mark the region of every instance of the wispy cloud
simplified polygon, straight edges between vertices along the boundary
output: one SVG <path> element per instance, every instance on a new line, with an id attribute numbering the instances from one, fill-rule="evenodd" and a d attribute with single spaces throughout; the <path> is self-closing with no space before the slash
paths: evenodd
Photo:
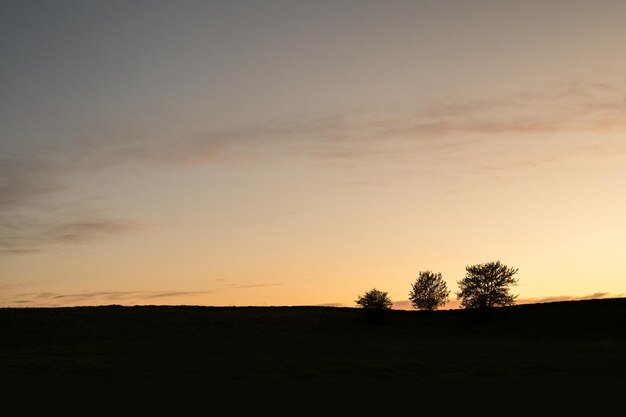
<path id="1" fill-rule="evenodd" d="M 352 165 L 382 161 L 401 170 L 403 161 L 415 165 L 406 155 L 462 155 L 472 149 L 503 149 L 509 146 L 518 149 L 536 149 L 502 163 L 484 164 L 476 168 L 482 172 L 536 166 L 576 155 L 626 154 L 626 145 L 623 141 L 572 143 L 565 149 L 550 149 L 550 134 L 573 132 L 626 132 L 626 89 L 623 85 L 588 82 L 573 82 L 534 92 L 517 92 L 494 98 L 472 98 L 454 97 L 413 110 L 359 113 L 318 117 L 292 117 L 229 129 L 173 133 L 170 137 L 156 136 L 135 126 L 120 126 L 79 135 L 64 142 L 47 145 L 25 154 L 6 154 L 0 157 L 0 251 L 5 254 L 29 253 L 52 243 L 75 243 L 104 238 L 141 229 L 141 221 L 78 215 L 73 218 L 53 218 L 50 212 L 61 211 L 67 207 L 51 207 L 50 197 L 67 188 L 69 178 L 112 168 L 144 169 L 170 167 L 174 169 L 211 163 L 217 160 L 296 157 L 315 162 Z"/>
<path id="2" fill-rule="evenodd" d="M 275 147 L 279 146 L 286 157 L 297 155 L 308 158 L 357 161 L 379 156 L 385 159 L 403 153 L 407 146 L 419 145 L 421 150 L 442 150 L 463 149 L 496 137 L 511 134 L 536 134 L 607 130 L 626 131 L 626 86 L 587 82 L 573 82 L 534 92 L 517 92 L 493 98 L 452 97 L 414 110 L 357 113 L 307 117 L 298 116 L 227 129 L 188 132 L 183 130 L 168 137 L 155 137 L 150 133 L 131 126 L 102 129 L 34 150 L 27 154 L 0 157 L 0 209 L 30 202 L 33 198 L 63 189 L 63 176 L 123 166 L 143 167 L 158 166 L 186 167 L 231 158 L 258 158 L 269 155 L 276 156 Z"/>
<path id="3" fill-rule="evenodd" d="M 44 285 L 56 281 L 52 279 L 45 279 L 47 280 L 26 281 L 22 281 L 18 283 L 9 283 L 0 285 L 0 291 L 4 292 L 13 291 L 17 289 L 30 287 L 35 286 Z"/>
<path id="4" fill-rule="evenodd" d="M 543 303 L 565 301 L 572 301 L 593 299 L 614 298 L 620 298 L 626 296 L 626 294 L 616 294 L 605 292 L 598 292 L 582 296 L 570 296 L 566 295 L 535 298 L 518 299 L 516 304 L 522 304 Z"/>
<path id="5" fill-rule="evenodd" d="M 182 298 L 199 297 L 216 292 L 233 291 L 262 287 L 271 287 L 283 285 L 279 282 L 272 282 L 250 283 L 225 283 L 205 290 L 193 291 L 184 291 L 180 290 L 172 291 L 100 291 L 61 293 L 48 291 L 36 292 L 22 292 L 5 296 L 2 301 L 5 305 L 40 306 L 46 307 L 55 306 L 119 304 L 150 304 L 157 300 L 161 300 L 165 303 L 178 303 Z M 2 289 L 10 290 L 20 288 L 16 286 Z"/>
<path id="6" fill-rule="evenodd" d="M 100 215 L 88 214 L 79 219 L 67 220 L 57 218 L 47 219 L 37 219 L 5 216 L 0 219 L 0 254 L 17 254 L 37 252 L 44 247 L 57 244 L 80 244 L 100 239 L 104 237 L 123 235 L 149 227 L 148 224 L 126 219 L 118 219 L 110 218 Z"/>
<path id="7" fill-rule="evenodd" d="M 530 92 L 516 92 L 504 96 L 488 99 L 460 99 L 432 106 L 422 113 L 414 123 L 408 125 L 404 130 L 445 132 L 480 133 L 551 133 L 557 131 L 591 131 L 610 128 L 626 128 L 626 91 L 624 86 L 585 82 L 574 82 L 550 87 L 542 91 Z"/>
<path id="8" fill-rule="evenodd" d="M 36 153 L 26 156 L 6 156 L 0 157 L 0 213 L 36 203 L 45 196 L 62 190 L 64 187 L 59 177 L 59 171 L 51 164 L 47 160 Z"/>

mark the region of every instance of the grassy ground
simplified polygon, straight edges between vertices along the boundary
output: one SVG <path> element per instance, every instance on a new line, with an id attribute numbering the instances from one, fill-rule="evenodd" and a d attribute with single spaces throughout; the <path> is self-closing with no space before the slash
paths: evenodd
<path id="1" fill-rule="evenodd" d="M 96 384 L 139 386 L 158 384 L 173 386 L 188 384 L 208 386 L 287 384 L 403 384 L 471 382 L 601 382 L 626 380 L 626 298 L 523 305 L 496 309 L 484 315 L 462 310 L 422 311 L 390 311 L 382 317 L 369 317 L 361 309 L 326 307 L 270 307 L 120 306 L 55 308 L 0 308 L 0 384 L 38 384 L 85 386 Z"/>

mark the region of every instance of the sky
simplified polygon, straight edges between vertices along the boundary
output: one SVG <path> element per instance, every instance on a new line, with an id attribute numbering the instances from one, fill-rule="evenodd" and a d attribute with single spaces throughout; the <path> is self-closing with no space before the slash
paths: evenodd
<path id="1" fill-rule="evenodd" d="M 0 1 L 0 306 L 151 305 L 278 306 L 311 305 L 354 306 L 357 297 L 373 287 L 387 292 L 397 309 L 411 309 L 408 296 L 419 271 L 440 271 L 451 293 L 446 309 L 459 307 L 456 292 L 467 266 L 497 260 L 517 270 L 518 285 L 510 289 L 520 303 L 626 296 L 626 24 L 626 1 L 391 1 L 65 1 Z"/>

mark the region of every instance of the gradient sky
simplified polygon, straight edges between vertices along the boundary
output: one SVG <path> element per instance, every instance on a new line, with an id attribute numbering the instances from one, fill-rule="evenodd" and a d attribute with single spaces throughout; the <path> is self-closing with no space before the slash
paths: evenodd
<path id="1" fill-rule="evenodd" d="M 282 305 L 353 305 L 357 296 L 374 287 L 388 292 L 396 308 L 409 308 L 408 293 L 420 270 L 440 271 L 452 292 L 448 309 L 456 306 L 455 291 L 467 265 L 498 260 L 519 270 L 518 303 L 626 295 L 626 3 L 622 1 L 56 1 L 1 1 L 0 11 L 0 306 L 60 306 L 105 304 Z"/>

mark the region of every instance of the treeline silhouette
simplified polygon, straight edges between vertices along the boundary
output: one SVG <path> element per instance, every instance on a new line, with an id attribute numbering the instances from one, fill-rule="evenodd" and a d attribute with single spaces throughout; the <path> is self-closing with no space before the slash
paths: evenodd
<path id="1" fill-rule="evenodd" d="M 518 272 L 517 268 L 508 267 L 499 261 L 493 261 L 485 263 L 466 266 L 464 278 L 457 282 L 459 290 L 456 294 L 462 308 L 484 310 L 494 307 L 514 305 L 517 295 L 510 294 L 510 287 L 517 284 L 518 280 L 513 276 Z M 450 291 L 440 272 L 427 271 L 420 271 L 416 280 L 412 284 L 409 299 L 413 308 L 421 310 L 433 311 L 445 305 L 449 300 Z M 357 305 L 371 312 L 377 312 L 391 309 L 393 304 L 387 293 L 374 287 L 358 297 L 356 301 Z"/>

